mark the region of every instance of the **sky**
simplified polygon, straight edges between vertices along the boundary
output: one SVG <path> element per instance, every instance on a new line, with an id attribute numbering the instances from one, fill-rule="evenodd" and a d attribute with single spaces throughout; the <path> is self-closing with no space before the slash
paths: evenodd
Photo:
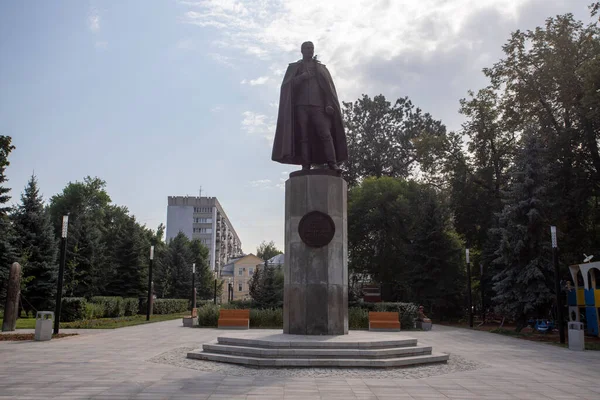
<path id="1" fill-rule="evenodd" d="M 407 95 L 416 106 L 442 120 L 450 130 L 459 130 L 463 120 L 458 111 L 460 98 L 488 84 L 481 70 L 502 58 L 501 48 L 515 29 L 527 30 L 543 25 L 545 18 L 570 12 L 586 23 L 591 21 L 587 7 L 591 0 L 223 0 L 187 1 L 168 0 L 54 1 L 0 1 L 0 134 L 11 136 L 16 149 L 10 154 L 7 175 L 15 205 L 32 174 L 36 175 L 45 200 L 62 191 L 67 184 L 94 175 L 106 181 L 108 192 L 114 204 L 126 206 L 139 222 L 153 229 L 166 221 L 168 195 L 216 196 L 240 237 L 245 253 L 255 252 L 259 242 L 273 240 L 282 250 L 284 239 L 284 182 L 296 167 L 270 161 L 281 80 L 288 63 L 301 59 L 300 44 L 309 39 L 315 44 L 315 53 L 331 72 L 341 101 L 355 101 L 361 96 L 382 94 L 391 101 Z"/>

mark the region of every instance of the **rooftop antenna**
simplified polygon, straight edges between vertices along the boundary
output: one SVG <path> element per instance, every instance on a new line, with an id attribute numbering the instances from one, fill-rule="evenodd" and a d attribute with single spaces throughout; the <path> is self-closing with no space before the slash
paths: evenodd
<path id="1" fill-rule="evenodd" d="M 199 191 L 199 197 L 202 197 L 202 186 L 200 186 Z"/>
<path id="2" fill-rule="evenodd" d="M 584 253 L 585 254 L 583 254 L 585 258 L 584 259 L 584 263 L 587 263 L 591 261 L 594 257 L 594 255 L 589 255 L 589 256 Z"/>

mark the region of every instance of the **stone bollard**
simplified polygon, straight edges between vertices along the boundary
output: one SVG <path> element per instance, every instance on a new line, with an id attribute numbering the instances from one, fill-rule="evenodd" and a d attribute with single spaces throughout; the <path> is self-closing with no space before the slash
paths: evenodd
<path id="1" fill-rule="evenodd" d="M 14 331 L 16 328 L 16 323 L 18 312 L 20 293 L 21 267 L 19 263 L 15 262 L 10 268 L 7 291 L 7 297 L 4 312 L 4 316 L 2 328 L 2 331 Z"/>

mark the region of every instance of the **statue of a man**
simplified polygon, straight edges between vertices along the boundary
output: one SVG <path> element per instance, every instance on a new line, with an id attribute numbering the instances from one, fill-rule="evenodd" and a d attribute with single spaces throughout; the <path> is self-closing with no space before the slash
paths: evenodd
<path id="1" fill-rule="evenodd" d="M 282 163 L 301 165 L 303 170 L 309 170 L 312 164 L 327 164 L 331 170 L 339 170 L 338 163 L 347 160 L 347 146 L 340 106 L 334 84 L 330 74 L 325 65 L 314 58 L 314 46 L 312 42 L 304 42 L 301 47 L 303 58 L 299 61 L 289 64 L 281 86 L 280 98 L 277 125 L 272 154 L 272 160 Z"/>

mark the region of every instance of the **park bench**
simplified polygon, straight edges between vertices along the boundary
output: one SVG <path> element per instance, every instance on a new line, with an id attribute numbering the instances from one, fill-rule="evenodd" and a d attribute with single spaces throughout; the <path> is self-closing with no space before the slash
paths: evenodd
<path id="1" fill-rule="evenodd" d="M 400 327 L 399 316 L 398 312 L 369 312 L 369 331 L 400 331 Z"/>
<path id="2" fill-rule="evenodd" d="M 249 329 L 249 317 L 250 309 L 221 309 L 219 315 L 218 324 L 218 328 L 233 329 Z"/>
<path id="3" fill-rule="evenodd" d="M 192 327 L 197 324 L 197 308 L 193 308 L 190 316 L 184 316 L 183 319 L 183 326 L 186 327 Z"/>

